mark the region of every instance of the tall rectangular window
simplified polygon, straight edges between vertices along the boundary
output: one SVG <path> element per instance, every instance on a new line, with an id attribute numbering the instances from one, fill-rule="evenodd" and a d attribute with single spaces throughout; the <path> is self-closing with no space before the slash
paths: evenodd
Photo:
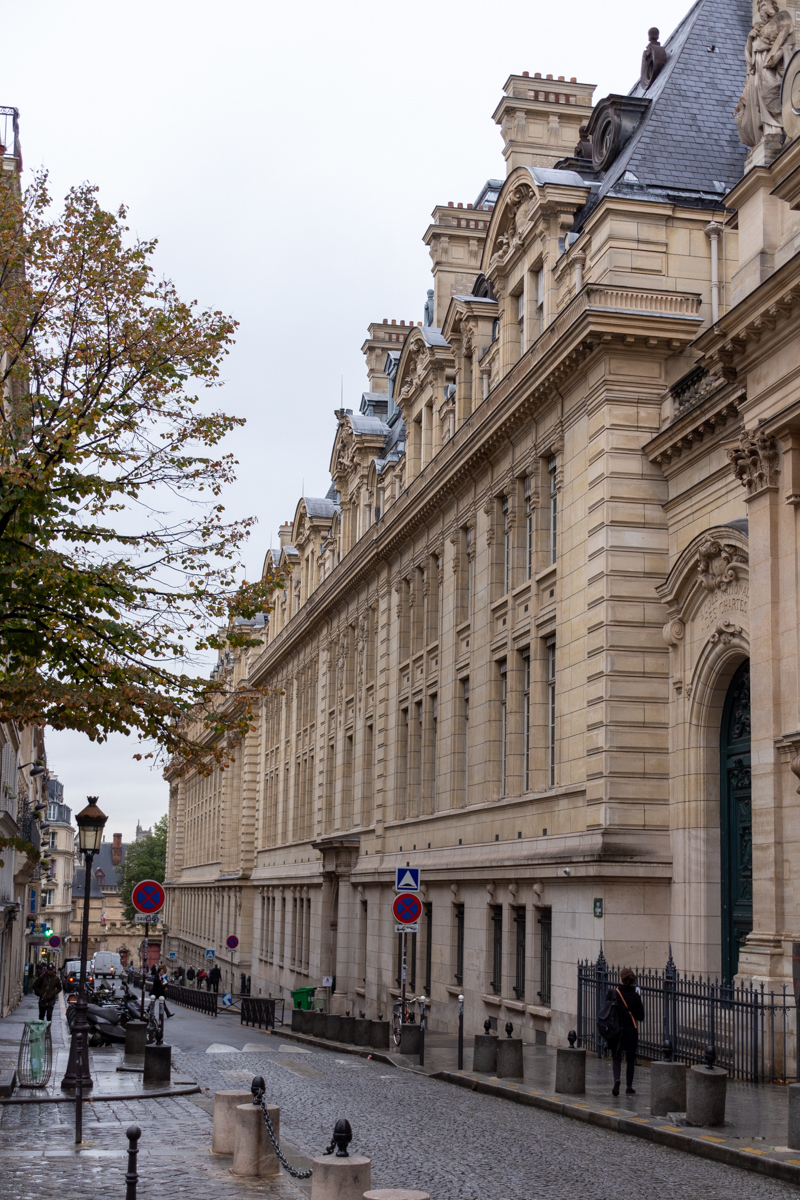
<path id="1" fill-rule="evenodd" d="M 464 971 L 464 936 L 465 908 L 464 904 L 456 904 L 454 908 L 455 926 L 455 966 L 454 977 L 459 985 L 463 985 Z"/>
<path id="2" fill-rule="evenodd" d="M 518 1000 L 524 999 L 525 994 L 525 964 L 526 942 L 526 907 L 518 907 L 515 911 L 514 921 L 515 927 L 515 981 L 513 989 Z"/>
<path id="3" fill-rule="evenodd" d="M 358 973 L 362 985 L 366 984 L 367 941 L 368 921 L 368 901 L 361 901 L 361 908 L 359 934 L 359 969 Z"/>
<path id="4" fill-rule="evenodd" d="M 410 732 L 409 709 L 406 705 L 399 714 L 398 733 L 398 756 L 394 782 L 396 791 L 396 819 L 405 819 L 408 809 L 409 763 L 409 748 Z"/>
<path id="5" fill-rule="evenodd" d="M 508 593 L 510 586 L 511 564 L 511 529 L 509 517 L 509 501 L 507 496 L 502 498 L 501 506 L 503 526 L 503 542 L 502 546 L 503 558 L 503 595 Z"/>
<path id="6" fill-rule="evenodd" d="M 467 561 L 467 569 L 466 576 L 467 580 L 466 593 L 466 619 L 471 619 L 472 609 L 474 577 L 474 530 L 470 527 L 466 529 L 465 540 L 465 546 Z"/>
<path id="7" fill-rule="evenodd" d="M 470 749 L 469 723 L 470 713 L 470 679 L 461 680 L 462 696 L 463 730 L 463 751 L 462 755 L 463 769 L 463 786 L 464 804 L 467 805 L 469 800 L 469 771 Z"/>
<path id="8" fill-rule="evenodd" d="M 531 786 L 531 740 L 530 723 L 531 711 L 530 707 L 531 701 L 530 689 L 531 685 L 531 668 L 530 651 L 526 650 L 522 654 L 523 680 L 523 708 L 522 712 L 523 726 L 522 734 L 523 752 L 523 791 L 529 791 Z"/>
<path id="9" fill-rule="evenodd" d="M 501 905 L 491 907 L 491 934 L 492 956 L 492 971 L 490 985 L 493 992 L 498 995 L 502 993 L 502 936 L 503 910 Z"/>
<path id="10" fill-rule="evenodd" d="M 548 786 L 554 786 L 556 777 L 556 640 L 554 635 L 546 639 L 547 666 L 547 749 L 548 771 Z"/>
<path id="11" fill-rule="evenodd" d="M 540 910 L 538 921 L 540 932 L 539 974 L 540 986 L 537 994 L 541 1004 L 548 1007 L 551 1001 L 552 947 L 552 912 L 550 908 Z"/>
<path id="12" fill-rule="evenodd" d="M 526 347 L 525 344 L 525 293 L 524 288 L 517 297 L 517 316 L 520 356 L 524 353 Z"/>
<path id="13" fill-rule="evenodd" d="M 374 770 L 374 724 L 366 724 L 364 734 L 364 761 L 362 781 L 362 792 L 360 824 L 365 827 L 373 822 Z"/>
<path id="14" fill-rule="evenodd" d="M 424 989 L 427 996 L 430 996 L 432 985 L 432 956 L 433 934 L 433 922 L 432 903 L 425 903 L 424 910 L 425 954 Z"/>
<path id="15" fill-rule="evenodd" d="M 508 753 L 508 686 L 507 659 L 499 661 L 500 689 L 500 738 L 501 760 L 501 794 L 506 795 Z"/>
<path id="16" fill-rule="evenodd" d="M 532 493 L 532 481 L 530 476 L 525 478 L 524 487 L 525 535 L 525 580 L 530 580 L 532 576 L 533 556 L 533 516 Z"/>
<path id="17" fill-rule="evenodd" d="M 555 456 L 551 456 L 547 462 L 549 485 L 549 560 L 552 565 L 557 561 L 558 511 L 557 473 Z"/>
<path id="18" fill-rule="evenodd" d="M 433 808 L 434 811 L 436 806 L 437 784 L 438 758 L 438 695 L 434 694 L 431 698 L 432 745 L 431 750 L 431 793 Z"/>

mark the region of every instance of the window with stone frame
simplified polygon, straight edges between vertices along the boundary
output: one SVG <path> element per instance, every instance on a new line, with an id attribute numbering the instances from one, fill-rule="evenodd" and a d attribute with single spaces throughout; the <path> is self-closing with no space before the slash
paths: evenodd
<path id="1" fill-rule="evenodd" d="M 556 706 L 557 702 L 556 687 L 556 639 L 553 634 L 545 640 L 547 676 L 547 770 L 549 787 L 554 786 L 556 781 L 557 737 L 556 721 L 557 717 Z"/>
<path id="2" fill-rule="evenodd" d="M 494 994 L 501 995 L 503 982 L 503 905 L 490 905 L 489 910 L 489 930 L 490 970 L 489 987 Z"/>

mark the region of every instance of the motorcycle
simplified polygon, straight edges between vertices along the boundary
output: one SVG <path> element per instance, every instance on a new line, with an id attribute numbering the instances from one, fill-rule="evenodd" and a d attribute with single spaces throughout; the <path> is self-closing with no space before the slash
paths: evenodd
<path id="1" fill-rule="evenodd" d="M 121 1002 L 116 1004 L 90 1002 L 87 1007 L 87 1020 L 90 1028 L 89 1045 L 112 1045 L 125 1043 L 125 1027 L 130 1019 L 140 1019 L 140 1010 L 133 995 L 126 990 L 126 994 Z M 70 1030 L 74 1024 L 76 1009 L 76 1003 L 71 1003 L 67 1010 L 67 1020 Z M 93 995 L 92 1000 L 98 999 Z"/>

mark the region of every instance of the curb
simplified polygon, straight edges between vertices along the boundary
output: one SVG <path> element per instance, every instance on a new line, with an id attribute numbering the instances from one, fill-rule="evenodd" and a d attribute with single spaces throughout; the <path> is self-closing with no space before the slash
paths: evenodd
<path id="1" fill-rule="evenodd" d="M 664 1146 L 794 1184 L 800 1186 L 800 1152 L 791 1151 L 799 1156 L 794 1162 L 772 1157 L 768 1151 L 755 1148 L 743 1149 L 722 1143 L 725 1139 L 703 1140 L 711 1135 L 682 1133 L 677 1127 L 651 1124 L 663 1118 L 645 1116 L 631 1117 L 599 1111 L 588 1106 L 522 1090 L 514 1087 L 455 1072 L 440 1071 L 430 1077 L 465 1088 L 564 1116 L 616 1132 L 626 1134 Z"/>
<path id="2" fill-rule="evenodd" d="M 274 1029 L 265 1031 L 271 1036 L 288 1039 L 311 1046 L 371 1059 L 394 1067 L 398 1067 L 397 1063 L 388 1055 L 381 1051 L 373 1050 L 368 1047 L 357 1047 L 353 1044 L 343 1043 L 316 1038 L 310 1035 L 301 1034 L 290 1030 L 285 1032 L 282 1027 L 280 1032 Z"/>
<path id="3" fill-rule="evenodd" d="M 131 1100 L 158 1099 L 191 1095 L 202 1090 L 198 1084 L 194 1083 L 188 1085 L 176 1086 L 161 1090 L 135 1091 L 110 1095 L 98 1095 L 88 1094 L 83 1096 L 83 1103 L 113 1102 L 120 1100 Z M 23 1096 L 0 1099 L 0 1105 L 55 1104 L 65 1103 L 72 1104 L 76 1101 L 74 1095 L 62 1095 L 60 1096 Z"/>

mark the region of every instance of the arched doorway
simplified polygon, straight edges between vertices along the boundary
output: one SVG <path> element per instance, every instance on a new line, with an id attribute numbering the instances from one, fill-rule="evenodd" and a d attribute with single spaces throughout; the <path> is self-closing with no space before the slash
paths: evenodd
<path id="1" fill-rule="evenodd" d="M 740 947 L 753 927 L 751 768 L 750 681 L 750 663 L 746 660 L 737 670 L 729 686 L 723 710 L 721 726 L 721 778 L 720 783 L 722 920 L 721 939 L 723 977 L 731 981 L 737 972 Z"/>

